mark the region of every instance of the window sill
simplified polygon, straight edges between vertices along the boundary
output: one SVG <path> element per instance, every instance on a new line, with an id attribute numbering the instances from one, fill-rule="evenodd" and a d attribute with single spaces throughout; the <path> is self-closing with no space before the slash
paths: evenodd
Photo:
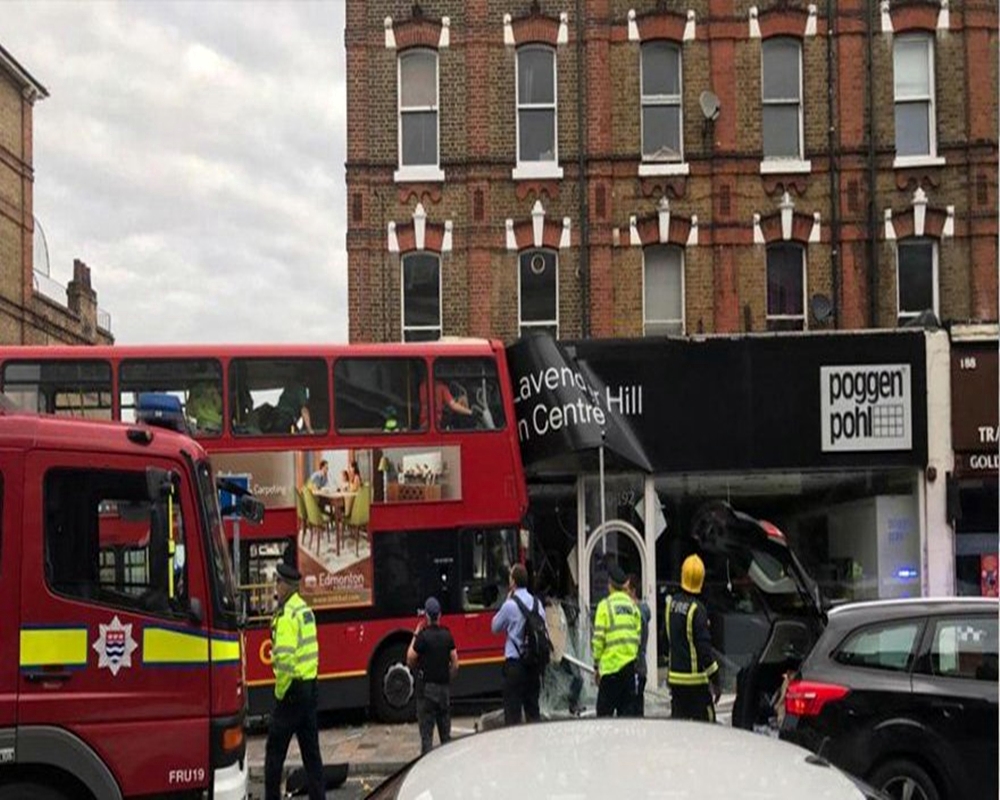
<path id="1" fill-rule="evenodd" d="M 417 182 L 443 182 L 445 179 L 445 173 L 437 166 L 429 165 L 427 166 L 405 166 L 401 167 L 394 172 L 394 182 L 398 183 Z"/>
<path id="2" fill-rule="evenodd" d="M 811 173 L 811 161 L 799 159 L 785 159 L 775 158 L 773 159 L 764 159 L 760 164 L 760 174 L 806 174 Z"/>
<path id="3" fill-rule="evenodd" d="M 512 171 L 512 180 L 523 180 L 554 179 L 559 180 L 563 178 L 563 169 L 559 166 L 557 162 L 524 162 L 518 164 Z"/>
<path id="4" fill-rule="evenodd" d="M 690 168 L 687 162 L 644 162 L 639 164 L 638 173 L 639 177 L 664 176 L 685 176 L 690 174 Z"/>
<path id="5" fill-rule="evenodd" d="M 897 156 L 893 162 L 893 168 L 898 169 L 914 167 L 922 167 L 941 166 L 946 164 L 946 159 L 942 156 L 936 156 L 923 155 L 919 156 Z"/>

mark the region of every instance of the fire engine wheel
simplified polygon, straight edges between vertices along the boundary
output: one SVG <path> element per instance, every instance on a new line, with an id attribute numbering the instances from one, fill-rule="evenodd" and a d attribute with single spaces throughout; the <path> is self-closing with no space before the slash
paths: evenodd
<path id="1" fill-rule="evenodd" d="M 411 722 L 417 719 L 412 677 L 406 665 L 406 647 L 402 644 L 395 644 L 385 648 L 378 654 L 373 665 L 371 690 L 373 711 L 376 718 L 380 721 L 388 723 Z"/>
<path id="2" fill-rule="evenodd" d="M 31 782 L 19 782 L 0 785 L 0 800 L 19 800 L 23 798 L 32 798 L 32 800 L 68 800 L 66 795 L 50 787 Z"/>

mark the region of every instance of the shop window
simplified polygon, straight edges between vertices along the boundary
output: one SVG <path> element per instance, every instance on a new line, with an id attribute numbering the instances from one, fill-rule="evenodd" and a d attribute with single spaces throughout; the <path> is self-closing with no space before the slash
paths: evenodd
<path id="1" fill-rule="evenodd" d="M 682 248 L 671 246 L 653 245 L 644 249 L 643 290 L 643 305 L 644 335 L 682 335 L 684 331 L 684 261 Z"/>
<path id="2" fill-rule="evenodd" d="M 419 359 L 389 358 L 341 358 L 336 361 L 333 370 L 336 430 L 341 433 L 366 433 L 427 430 L 428 412 L 424 396 L 426 380 L 426 363 Z"/>
<path id="3" fill-rule="evenodd" d="M 477 611 L 499 608 L 507 594 L 510 568 L 517 560 L 517 529 L 478 529 L 462 531 L 460 535 L 461 549 L 461 561 L 462 611 Z"/>
<path id="4" fill-rule="evenodd" d="M 902 672 L 908 671 L 914 654 L 914 647 L 923 625 L 920 620 L 905 620 L 868 627 L 854 633 L 838 648 L 833 657 L 836 662 L 848 666 Z"/>
<path id="5" fill-rule="evenodd" d="M 762 115 L 763 153 L 765 159 L 799 159 L 803 158 L 802 139 L 802 87 L 801 70 L 802 52 L 801 43 L 795 39 L 783 37 L 764 40 L 762 48 Z"/>
<path id="6" fill-rule="evenodd" d="M 908 34 L 895 37 L 893 43 L 895 117 L 895 141 L 897 157 L 936 157 L 936 134 L 934 64 L 934 45 L 930 34 Z"/>
<path id="7" fill-rule="evenodd" d="M 539 45 L 529 45 L 518 48 L 516 65 L 517 141 L 517 167 L 513 177 L 559 177 L 557 145 L 557 107 L 556 52 L 551 48 Z"/>
<path id="8" fill-rule="evenodd" d="M 399 107 L 399 162 L 401 174 L 411 170 L 416 178 L 422 169 L 437 170 L 439 163 L 439 144 L 438 55 L 433 50 L 408 50 L 398 57 Z"/>
<path id="9" fill-rule="evenodd" d="M 679 162 L 683 160 L 682 138 L 681 70 L 681 50 L 676 44 L 664 41 L 651 41 L 643 44 L 641 52 L 641 106 L 642 152 L 644 160 L 656 161 Z"/>
<path id="10" fill-rule="evenodd" d="M 3 393 L 18 406 L 29 411 L 66 416 L 108 420 L 112 419 L 112 371 L 110 363 L 105 361 L 15 361 L 6 363 L 3 370 Z"/>
<path id="11" fill-rule="evenodd" d="M 993 682 L 998 681 L 998 619 L 994 616 L 969 616 L 960 618 L 934 620 L 930 650 L 929 669 L 930 674 L 951 678 L 960 678 Z"/>
<path id="12" fill-rule="evenodd" d="M 170 615 L 185 612 L 187 596 L 187 570 L 185 556 L 185 521 L 179 501 L 173 500 L 173 514 L 148 500 L 146 475 L 143 471 L 130 472 L 106 470 L 58 469 L 47 473 L 44 484 L 46 581 L 52 590 L 61 595 L 127 610 Z M 175 542 L 174 555 L 169 554 L 169 538 Z M 168 531 L 168 517 L 172 517 L 173 529 Z"/>
<path id="13" fill-rule="evenodd" d="M 546 331 L 558 339 L 558 256 L 553 250 L 528 250 L 519 256 L 519 312 L 520 334 L 523 336 L 533 331 Z"/>
<path id="14" fill-rule="evenodd" d="M 402 260 L 402 318 L 403 341 L 412 342 L 439 340 L 442 334 L 441 309 L 441 275 L 439 256 L 427 253 L 416 253 L 404 256 Z"/>
<path id="15" fill-rule="evenodd" d="M 897 292 L 898 322 L 901 325 L 928 309 L 938 314 L 938 255 L 936 243 L 929 239 L 901 240 L 897 246 Z"/>
<path id="16" fill-rule="evenodd" d="M 325 433 L 329 426 L 329 402 L 327 369 L 323 359 L 233 359 L 229 367 L 229 405 L 234 435 L 285 435 Z"/>
<path id="17" fill-rule="evenodd" d="M 806 279 L 805 250 L 800 244 L 771 244 L 767 249 L 767 322 L 768 330 L 801 330 L 805 329 L 805 301 Z"/>
<path id="18" fill-rule="evenodd" d="M 177 398 L 180 402 L 191 430 L 196 436 L 216 436 L 222 433 L 223 413 L 222 369 L 219 361 L 208 359 L 148 360 L 132 359 L 122 362 L 119 372 L 119 396 L 122 421 L 135 421 L 135 411 L 140 394 L 148 392 L 165 393 Z"/>
<path id="19" fill-rule="evenodd" d="M 502 396 L 496 364 L 493 360 L 484 358 L 438 358 L 434 364 L 434 403 L 437 427 L 442 430 L 492 430 L 504 428 L 506 423 Z"/>

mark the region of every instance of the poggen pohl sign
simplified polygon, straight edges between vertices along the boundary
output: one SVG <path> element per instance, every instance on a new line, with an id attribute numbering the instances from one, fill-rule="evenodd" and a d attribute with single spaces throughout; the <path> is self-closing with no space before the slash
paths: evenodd
<path id="1" fill-rule="evenodd" d="M 912 446 L 911 372 L 909 364 L 886 364 L 878 365 L 820 366 L 821 431 L 822 451 L 830 452 L 909 450 Z"/>

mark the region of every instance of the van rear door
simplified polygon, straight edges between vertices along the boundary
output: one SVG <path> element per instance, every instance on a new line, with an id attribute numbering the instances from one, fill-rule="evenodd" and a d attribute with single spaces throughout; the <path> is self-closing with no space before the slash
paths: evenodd
<path id="1" fill-rule="evenodd" d="M 18 758 L 26 742 L 51 754 L 66 751 L 67 735 L 51 733 L 54 727 L 78 737 L 109 766 L 120 791 L 125 795 L 156 794 L 208 788 L 212 777 L 209 767 L 209 641 L 206 623 L 189 611 L 192 598 L 207 599 L 196 512 L 189 474 L 180 463 L 142 456 L 35 451 L 28 455 L 25 468 L 26 506 L 43 511 L 26 519 L 23 547 Z M 150 466 L 177 476 L 173 504 L 152 501 L 148 480 Z M 73 759 L 65 756 L 65 768 L 73 770 Z"/>

